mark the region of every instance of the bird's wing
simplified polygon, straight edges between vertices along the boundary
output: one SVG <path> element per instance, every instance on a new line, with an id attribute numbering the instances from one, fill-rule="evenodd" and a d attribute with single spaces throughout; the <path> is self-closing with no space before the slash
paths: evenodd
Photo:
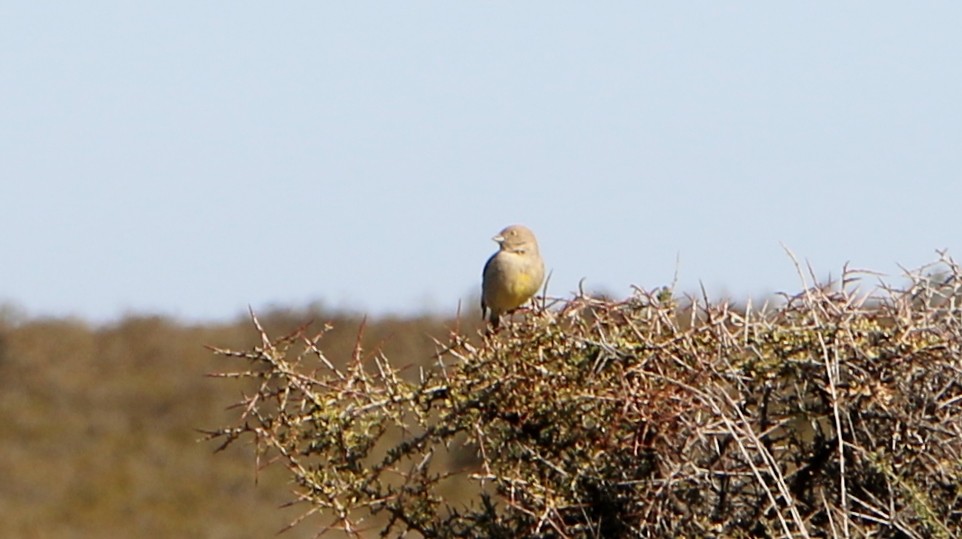
<path id="1" fill-rule="evenodd" d="M 485 300 L 485 286 L 487 283 L 488 271 L 498 253 L 494 253 L 486 262 L 482 271 L 482 283 L 481 304 L 482 318 L 484 318 L 487 308 Z"/>

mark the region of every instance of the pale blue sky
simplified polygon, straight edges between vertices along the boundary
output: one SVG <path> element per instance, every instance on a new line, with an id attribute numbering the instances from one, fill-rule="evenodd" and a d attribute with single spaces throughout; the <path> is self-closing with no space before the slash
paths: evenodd
<path id="1" fill-rule="evenodd" d="M 962 3 L 712 2 L 631 3 L 547 2 L 72 2 L 22 1 L 0 3 L 0 299 L 36 315 L 77 315 L 105 321 L 134 310 L 203 320 L 233 317 L 250 305 L 303 305 L 314 300 L 370 313 L 449 312 L 478 291 L 481 266 L 496 246 L 489 238 L 505 225 L 521 221 L 536 230 L 552 276 L 550 293 L 566 296 L 584 276 L 589 287 L 627 296 L 632 284 L 648 288 L 670 283 L 680 256 L 680 288 L 743 296 L 798 289 L 800 283 L 780 241 L 825 275 L 847 262 L 891 274 L 935 259 L 935 249 L 962 252 L 958 211 L 962 189 Z"/>

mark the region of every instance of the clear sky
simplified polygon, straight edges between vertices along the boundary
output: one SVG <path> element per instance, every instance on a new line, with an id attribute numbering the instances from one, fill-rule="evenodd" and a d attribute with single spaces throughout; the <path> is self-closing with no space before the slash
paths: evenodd
<path id="1" fill-rule="evenodd" d="M 34 315 L 75 315 L 106 321 L 130 312 L 159 313 L 199 320 L 232 317 L 250 306 L 302 306 L 313 301 L 369 313 L 453 312 L 462 298 L 473 311 L 483 263 L 496 247 L 490 238 L 507 223 L 525 223 L 537 232 L 552 277 L 549 294 L 565 296 L 585 277 L 588 288 L 627 296 L 631 285 L 652 288 L 671 282 L 679 258 L 680 287 L 736 297 L 799 290 L 798 276 L 780 241 L 826 276 L 846 263 L 891 274 L 934 260 L 941 247 L 962 258 L 959 212 L 962 183 L 962 2 L 606 2 L 81 2 L 15 1 L 0 3 L 0 300 Z"/>

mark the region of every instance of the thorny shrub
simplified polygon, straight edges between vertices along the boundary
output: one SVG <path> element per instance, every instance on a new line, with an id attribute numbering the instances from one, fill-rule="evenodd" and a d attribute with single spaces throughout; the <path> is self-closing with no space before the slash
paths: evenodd
<path id="1" fill-rule="evenodd" d="M 960 268 L 944 254 L 939 262 L 912 273 L 909 285 L 898 290 L 884 285 L 862 294 L 866 274 L 846 271 L 837 285 L 813 286 L 773 307 L 738 308 L 694 298 L 682 309 L 668 291 L 637 292 L 625 301 L 598 300 L 582 295 L 534 310 L 477 340 L 455 330 L 439 345 L 434 364 L 411 376 L 382 355 L 357 352 L 350 358 L 327 358 L 322 348 L 324 332 L 309 336 L 305 330 L 272 341 L 259 327 L 264 342 L 250 351 L 215 350 L 220 355 L 247 361 L 248 367 L 217 375 L 242 379 L 249 388 L 236 425 L 208 432 L 226 445 L 246 436 L 256 442 L 258 462 L 279 461 L 288 469 L 306 513 L 324 513 L 331 528 L 359 536 L 372 529 L 384 536 L 469 537 L 957 537 L 962 535 L 962 317 Z M 437 456 L 457 446 L 476 456 L 457 466 L 439 466 Z"/>

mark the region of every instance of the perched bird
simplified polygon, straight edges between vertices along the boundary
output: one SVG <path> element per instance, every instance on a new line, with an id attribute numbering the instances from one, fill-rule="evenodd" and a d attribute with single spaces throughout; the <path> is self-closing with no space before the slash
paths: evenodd
<path id="1" fill-rule="evenodd" d="M 489 320 L 496 329 L 499 324 L 501 315 L 519 307 L 535 294 L 541 286 L 544 279 L 544 265 L 534 233 L 524 225 L 512 225 L 505 228 L 492 239 L 499 244 L 499 250 L 489 258 L 483 269 L 483 276 L 481 304 L 483 318 L 490 310 Z"/>

